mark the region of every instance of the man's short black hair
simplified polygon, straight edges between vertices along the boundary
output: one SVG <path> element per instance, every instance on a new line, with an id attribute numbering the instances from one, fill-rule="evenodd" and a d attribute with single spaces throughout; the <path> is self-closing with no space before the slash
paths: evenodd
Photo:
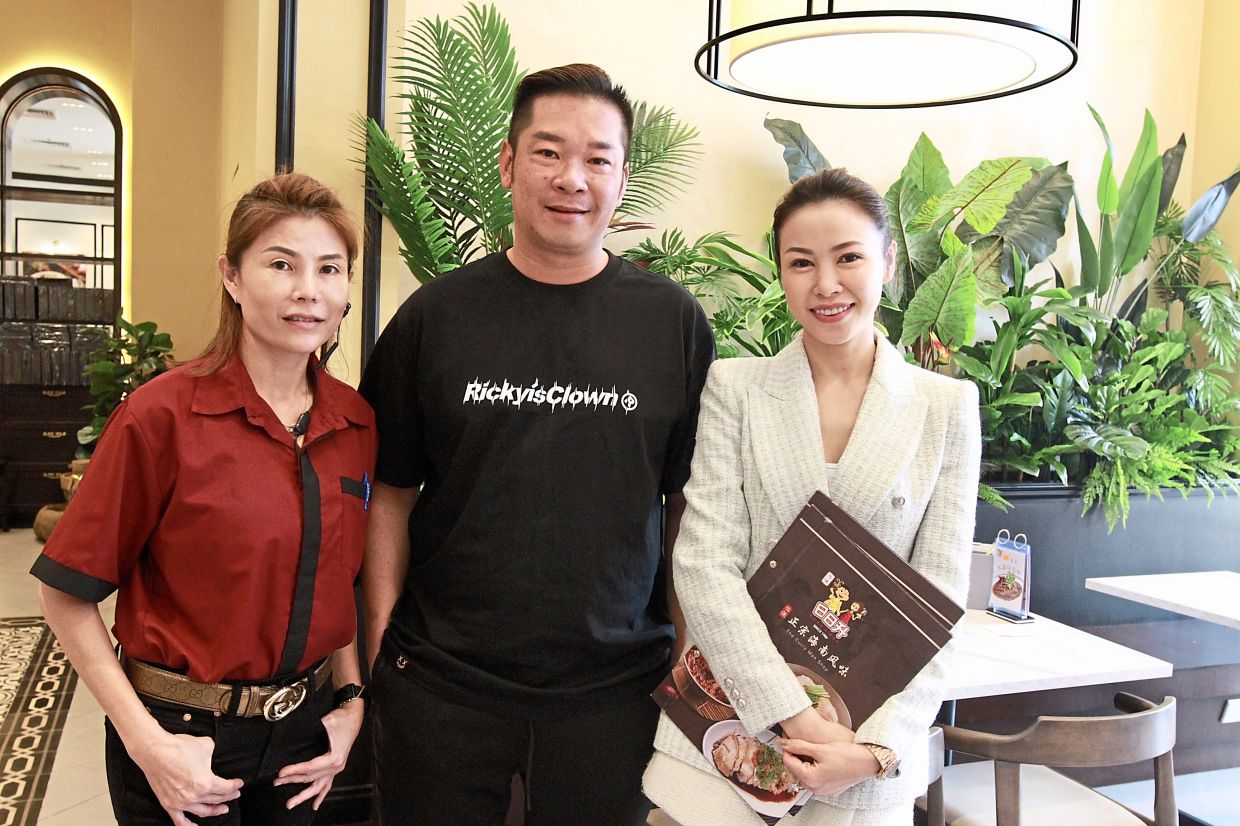
<path id="1" fill-rule="evenodd" d="M 624 89 L 614 84 L 606 72 L 593 64 L 571 64 L 563 66 L 545 69 L 528 75 L 520 82 L 515 93 L 507 140 L 515 148 L 518 134 L 530 123 L 535 99 L 544 96 L 562 94 L 605 100 L 613 104 L 622 115 L 624 156 L 626 163 L 629 157 L 630 143 L 634 118 L 632 106 Z"/>

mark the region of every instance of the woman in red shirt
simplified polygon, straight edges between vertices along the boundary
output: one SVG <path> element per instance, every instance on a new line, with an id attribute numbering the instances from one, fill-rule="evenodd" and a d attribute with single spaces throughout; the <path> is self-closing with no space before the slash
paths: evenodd
<path id="1" fill-rule="evenodd" d="M 363 719 L 352 586 L 361 562 L 375 442 L 372 411 L 355 391 L 323 372 L 313 355 L 337 333 L 347 305 L 357 233 L 335 194 L 308 176 L 290 173 L 265 180 L 240 199 L 230 219 L 226 253 L 218 261 L 222 284 L 220 322 L 213 340 L 197 359 L 159 376 L 132 393 L 112 415 L 77 494 L 31 572 L 40 579 L 44 613 L 74 666 L 107 713 L 107 770 L 113 806 L 120 824 L 189 824 L 188 814 L 225 823 L 308 824 L 344 763 Z M 116 657 L 96 603 L 117 591 L 115 634 L 122 655 Z"/>

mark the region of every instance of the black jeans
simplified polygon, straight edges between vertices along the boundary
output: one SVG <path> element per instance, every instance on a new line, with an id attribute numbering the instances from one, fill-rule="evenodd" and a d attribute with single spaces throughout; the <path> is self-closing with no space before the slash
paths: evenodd
<path id="1" fill-rule="evenodd" d="M 543 720 L 504 716 L 443 700 L 397 670 L 387 651 L 381 651 L 371 681 L 378 789 L 384 824 L 500 826 L 508 810 L 513 775 L 520 775 L 526 790 L 525 826 L 642 826 L 652 806 L 641 791 L 641 778 L 652 751 L 659 709 L 650 697 L 630 691 L 590 713 Z"/>
<path id="2" fill-rule="evenodd" d="M 290 812 L 284 803 L 306 787 L 302 784 L 273 786 L 271 781 L 284 766 L 308 760 L 328 752 L 328 739 L 320 718 L 331 710 L 333 691 L 330 679 L 286 718 L 271 723 L 262 717 L 248 718 L 221 716 L 139 695 L 155 719 L 168 732 L 213 738 L 215 745 L 211 764 L 215 774 L 226 779 L 241 778 L 244 784 L 239 798 L 228 803 L 228 814 L 201 819 L 189 814 L 190 821 L 217 826 L 305 826 L 313 821 L 312 799 L 303 802 Z M 120 826 L 165 826 L 171 823 L 140 767 L 130 757 L 110 721 L 105 720 L 107 777 L 114 813 Z"/>

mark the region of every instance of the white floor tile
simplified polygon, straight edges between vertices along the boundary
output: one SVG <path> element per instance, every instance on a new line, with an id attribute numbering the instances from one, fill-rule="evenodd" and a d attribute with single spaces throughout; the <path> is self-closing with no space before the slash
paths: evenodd
<path id="1" fill-rule="evenodd" d="M 99 766 L 82 764 L 58 756 L 53 766 L 53 770 L 40 812 L 41 817 L 54 815 L 79 805 L 107 792 L 106 775 Z M 85 824 L 91 821 L 78 821 Z"/>
<path id="2" fill-rule="evenodd" d="M 1213 771 L 1177 775 L 1175 779 L 1176 804 L 1179 810 L 1214 826 L 1240 826 L 1240 768 L 1233 768 Z M 1148 816 L 1152 816 L 1153 804 L 1153 780 L 1099 787 L 1097 790 L 1120 803 Z"/>
<path id="3" fill-rule="evenodd" d="M 104 793 L 58 813 L 49 815 L 45 813 L 38 821 L 39 826 L 116 826 L 116 821 L 113 814 L 109 796 Z"/>

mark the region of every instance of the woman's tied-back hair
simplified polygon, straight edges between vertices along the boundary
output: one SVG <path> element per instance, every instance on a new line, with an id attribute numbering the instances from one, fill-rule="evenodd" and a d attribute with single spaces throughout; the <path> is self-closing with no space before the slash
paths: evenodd
<path id="1" fill-rule="evenodd" d="M 781 229 L 793 213 L 802 207 L 830 201 L 846 201 L 856 206 L 869 217 L 882 236 L 884 247 L 889 246 L 892 240 L 889 212 L 883 197 L 868 183 L 850 174 L 843 168 L 834 168 L 820 171 L 804 177 L 795 182 L 776 206 L 773 217 L 773 233 L 777 265 L 779 260 Z"/>
<path id="2" fill-rule="evenodd" d="M 337 233 L 346 249 L 350 279 L 358 250 L 358 236 L 354 223 L 334 192 L 313 178 L 300 173 L 288 172 L 278 174 L 259 183 L 239 199 L 231 215 L 224 254 L 230 266 L 239 268 L 244 254 L 260 235 L 276 222 L 292 216 L 323 218 Z M 241 310 L 221 283 L 219 322 L 213 338 L 196 359 L 199 363 L 192 369 L 196 375 L 214 374 L 231 360 L 239 345 L 243 326 Z"/>
<path id="3" fill-rule="evenodd" d="M 514 95 L 513 109 L 507 136 L 508 143 L 515 149 L 518 135 L 526 128 L 531 120 L 534 102 L 540 97 L 561 94 L 604 100 L 614 105 L 621 114 L 623 125 L 624 160 L 628 161 L 634 118 L 632 106 L 624 89 L 614 84 L 606 72 L 593 64 L 572 64 L 542 70 L 526 76 L 519 84 Z"/>

